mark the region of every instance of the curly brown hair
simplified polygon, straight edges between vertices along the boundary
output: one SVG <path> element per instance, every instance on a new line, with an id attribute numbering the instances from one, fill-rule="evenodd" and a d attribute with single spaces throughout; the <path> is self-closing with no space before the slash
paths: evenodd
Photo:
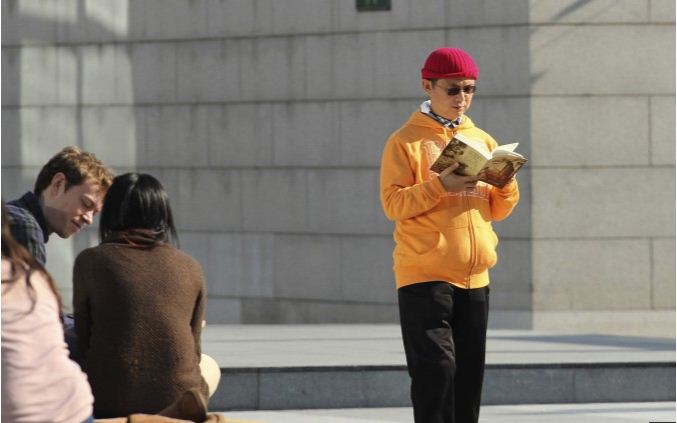
<path id="1" fill-rule="evenodd" d="M 102 164 L 102 162 L 92 153 L 81 151 L 78 147 L 70 146 L 63 149 L 49 160 L 42 168 L 36 180 L 34 188 L 34 194 L 39 196 L 50 184 L 55 174 L 60 173 L 64 173 L 66 180 L 66 189 L 74 186 L 79 185 L 88 180 L 92 180 L 98 184 L 104 193 L 111 186 L 113 177 L 113 172 Z"/>

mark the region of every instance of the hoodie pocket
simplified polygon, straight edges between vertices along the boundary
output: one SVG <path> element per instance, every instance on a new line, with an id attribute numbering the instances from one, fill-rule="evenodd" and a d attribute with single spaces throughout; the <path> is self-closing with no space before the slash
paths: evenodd
<path id="1" fill-rule="evenodd" d="M 464 273 L 471 269 L 473 273 L 485 270 L 494 266 L 497 262 L 496 247 L 498 239 L 491 226 L 485 225 L 472 227 L 472 237 L 470 227 L 445 228 L 440 232 L 428 232 L 424 234 L 410 235 L 398 241 L 394 256 L 397 266 L 421 268 L 430 271 L 455 271 Z"/>
<path id="2" fill-rule="evenodd" d="M 437 256 L 446 254 L 448 244 L 445 235 L 442 233 L 438 232 L 427 238 L 421 238 L 422 243 L 420 246 L 419 252 L 417 252 L 418 258 L 425 258 L 431 256 Z"/>
<path id="3" fill-rule="evenodd" d="M 444 234 L 439 232 L 429 232 L 424 234 L 422 233 L 414 235 L 410 235 L 398 241 L 395 255 L 408 264 L 412 265 L 427 261 L 431 258 L 443 256 L 447 254 L 448 243 Z"/>
<path id="4" fill-rule="evenodd" d="M 491 226 L 474 226 L 475 249 L 476 253 L 475 267 L 481 269 L 488 269 L 492 267 L 496 264 L 497 260 L 496 248 L 498 244 L 498 238 Z"/>

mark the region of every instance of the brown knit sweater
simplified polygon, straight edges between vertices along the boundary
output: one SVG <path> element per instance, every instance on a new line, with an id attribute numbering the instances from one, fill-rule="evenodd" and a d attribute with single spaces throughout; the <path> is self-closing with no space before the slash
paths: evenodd
<path id="1" fill-rule="evenodd" d="M 94 413 L 97 418 L 124 416 L 134 413 L 156 413 L 174 401 L 185 391 L 191 388 L 201 389 L 207 398 L 207 386 L 201 376 L 199 365 L 201 351 L 200 338 L 206 299 L 205 284 L 201 268 L 197 261 L 168 244 L 157 245 L 149 232 L 137 230 L 119 234 L 99 246 L 85 250 L 77 257 L 74 268 L 74 307 L 76 331 L 80 350 L 84 356 L 84 366 L 95 398 Z"/>

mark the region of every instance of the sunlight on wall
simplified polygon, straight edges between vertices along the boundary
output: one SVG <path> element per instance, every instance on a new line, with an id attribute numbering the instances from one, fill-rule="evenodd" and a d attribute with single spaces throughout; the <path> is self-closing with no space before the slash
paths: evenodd
<path id="1" fill-rule="evenodd" d="M 7 55 L 10 60 L 3 64 L 14 76 L 15 86 L 9 87 L 10 99 L 4 106 L 16 107 L 3 120 L 15 139 L 3 141 L 17 144 L 12 148 L 5 148 L 15 157 L 7 162 L 18 169 L 3 169 L 3 174 L 22 177 L 11 185 L 17 196 L 30 189 L 39 170 L 49 158 L 65 146 L 74 145 L 96 154 L 105 164 L 114 168 L 133 168 L 137 166 L 138 134 L 131 55 L 127 44 L 108 41 L 125 40 L 129 32 L 129 2 L 125 0 L 100 1 L 90 0 L 67 0 L 61 1 L 25 0 L 6 7 L 14 8 L 17 38 Z M 72 297 L 72 264 L 79 251 L 97 242 L 95 229 L 90 229 L 67 240 L 52 235 L 47 245 L 47 266 L 62 294 L 64 306 L 70 309 Z"/>
<path id="2" fill-rule="evenodd" d="M 87 19 L 98 21 L 100 25 L 106 27 L 110 32 L 120 36 L 127 36 L 129 28 L 129 20 L 128 16 L 129 2 L 125 0 L 110 1 L 104 2 L 91 0 L 87 0 L 84 6 Z"/>

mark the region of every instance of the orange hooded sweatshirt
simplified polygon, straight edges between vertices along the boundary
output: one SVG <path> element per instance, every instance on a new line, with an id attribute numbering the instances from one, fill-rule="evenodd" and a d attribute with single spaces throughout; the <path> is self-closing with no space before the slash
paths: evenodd
<path id="1" fill-rule="evenodd" d="M 447 193 L 436 173 L 428 169 L 455 132 L 485 142 L 490 151 L 498 145 L 491 136 L 479 128 L 466 116 L 457 128 L 447 128 L 420 111 L 415 111 L 403 126 L 392 134 L 386 144 L 382 158 L 380 182 L 380 197 L 386 216 L 395 222 L 394 238 L 396 245 L 393 254 L 397 288 L 416 283 L 435 281 L 444 281 L 463 288 L 479 288 L 489 284 L 488 269 L 494 266 L 497 260 L 496 251 L 498 240 L 490 222 L 501 220 L 509 215 L 519 200 L 518 182 L 514 180 L 501 189 L 479 181 L 473 192 Z"/>

